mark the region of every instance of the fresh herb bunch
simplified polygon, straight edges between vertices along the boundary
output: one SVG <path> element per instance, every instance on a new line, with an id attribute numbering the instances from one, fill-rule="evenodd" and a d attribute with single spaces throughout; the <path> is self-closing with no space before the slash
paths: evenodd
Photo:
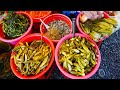
<path id="1" fill-rule="evenodd" d="M 20 36 L 27 31 L 28 27 L 30 26 L 30 22 L 29 18 L 28 18 L 24 15 L 23 14 L 19 14 L 12 12 L 10 14 L 9 12 L 7 16 L 5 16 L 7 17 L 2 20 L 2 27 L 4 34 L 5 32 L 6 37 L 12 38 L 16 38 Z"/>

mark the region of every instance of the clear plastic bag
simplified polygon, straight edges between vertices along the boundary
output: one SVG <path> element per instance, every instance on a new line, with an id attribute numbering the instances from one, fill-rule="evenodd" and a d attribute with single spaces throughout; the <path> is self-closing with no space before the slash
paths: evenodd
<path id="1" fill-rule="evenodd" d="M 120 11 L 112 11 L 114 12 L 114 16 L 109 15 L 111 19 L 112 18 L 115 18 L 117 20 L 118 24 L 116 28 L 113 33 L 120 29 Z"/>
<path id="2" fill-rule="evenodd" d="M 110 16 L 108 17 L 113 18 L 117 20 L 118 24 L 113 33 L 120 29 L 120 11 L 104 11 Z"/>

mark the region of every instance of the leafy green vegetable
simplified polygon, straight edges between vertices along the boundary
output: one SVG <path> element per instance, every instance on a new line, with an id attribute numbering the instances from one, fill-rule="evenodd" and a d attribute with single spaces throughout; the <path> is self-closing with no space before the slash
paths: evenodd
<path id="1" fill-rule="evenodd" d="M 30 22 L 29 18 L 22 14 L 18 14 L 13 12 L 9 13 L 8 14 L 6 17 L 6 18 L 3 19 L 2 22 L 2 27 L 4 34 L 5 32 L 6 38 L 11 39 L 12 38 L 16 38 L 20 36 L 27 31 L 28 27 L 30 26 Z"/>

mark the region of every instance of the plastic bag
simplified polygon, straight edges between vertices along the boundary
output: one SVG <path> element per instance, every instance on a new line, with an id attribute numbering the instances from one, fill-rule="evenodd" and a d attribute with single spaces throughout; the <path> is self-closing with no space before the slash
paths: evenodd
<path id="1" fill-rule="evenodd" d="M 88 19 L 92 19 L 93 20 L 98 19 L 104 17 L 103 11 L 82 11 L 87 17 Z"/>
<path id="2" fill-rule="evenodd" d="M 120 26 L 118 22 L 120 22 L 120 16 L 118 21 L 118 18 L 114 20 L 115 19 L 108 19 L 111 18 L 117 18 L 115 17 L 110 17 L 109 14 L 105 13 L 107 12 L 101 11 L 82 11 L 81 15 L 80 20 L 84 25 L 86 24 L 86 26 L 81 26 L 83 27 L 81 28 L 85 27 L 84 30 L 85 32 L 86 30 L 87 35 L 88 33 L 90 37 L 97 43 L 98 43 L 98 46 L 100 46 L 101 42 L 107 38 L 116 31 L 119 30 Z M 83 15 L 85 15 L 87 19 L 85 20 L 87 21 L 82 22 L 81 20 Z M 91 24 L 88 23 L 92 22 L 91 23 Z M 90 31 L 90 32 L 87 31 L 91 30 Z M 88 21 L 87 23 L 85 22 Z M 93 29 L 93 33 L 92 31 Z M 103 17 L 105 18 L 102 18 Z M 99 28 L 96 28 L 97 27 Z M 107 28 L 104 28 L 105 27 Z"/>
<path id="3" fill-rule="evenodd" d="M 108 13 L 110 17 L 111 18 L 115 18 L 116 19 L 118 23 L 117 28 L 113 31 L 115 32 L 120 29 L 120 11 L 108 11 Z"/>

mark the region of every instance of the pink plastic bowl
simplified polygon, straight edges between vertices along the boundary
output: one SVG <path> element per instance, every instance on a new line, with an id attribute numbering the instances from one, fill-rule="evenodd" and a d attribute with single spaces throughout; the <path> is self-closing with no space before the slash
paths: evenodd
<path id="1" fill-rule="evenodd" d="M 17 69 L 17 67 L 14 62 L 14 59 L 10 59 L 10 65 L 13 72 L 18 78 L 23 79 L 43 79 L 41 78 L 45 76 L 44 75 L 50 68 L 51 67 L 54 60 L 55 51 L 53 42 L 47 37 L 43 35 L 42 38 L 43 41 L 49 45 L 50 45 L 52 51 L 52 55 L 49 63 L 47 67 L 42 71 L 38 74 L 37 75 L 29 76 L 25 76 L 20 73 Z M 26 43 L 24 42 L 28 42 L 28 43 L 33 41 L 36 40 L 41 40 L 41 34 L 37 33 L 33 33 L 35 34 L 30 34 L 26 36 L 18 42 L 15 46 L 15 47 L 19 45 L 19 42 Z M 11 58 L 14 54 L 14 53 L 13 51 L 11 54 Z"/>
<path id="2" fill-rule="evenodd" d="M 83 13 L 80 13 L 77 15 L 76 22 L 77 27 L 80 32 L 80 33 L 90 36 L 88 34 L 83 31 L 79 24 L 80 20 L 81 19 L 79 19 L 82 14 Z M 107 36 L 103 37 L 105 38 L 99 39 L 98 43 L 99 42 L 100 42 L 106 39 L 107 38 L 109 37 Z M 109 18 L 109 15 L 107 13 L 103 12 L 105 18 Z"/>
<path id="3" fill-rule="evenodd" d="M 0 40 L 4 42 L 10 43 L 10 44 L 14 45 L 21 39 L 25 36 L 31 33 L 33 24 L 33 20 L 31 16 L 28 14 L 24 12 L 20 11 L 16 12 L 18 14 L 23 14 L 27 16 L 30 20 L 30 25 L 28 29 L 24 34 L 17 38 L 13 39 L 5 39 L 4 37 L 4 33 L 2 29 L 2 24 L 0 24 Z"/>
<path id="4" fill-rule="evenodd" d="M 91 72 L 84 76 L 77 76 L 70 74 L 64 70 L 62 66 L 60 64 L 58 60 L 58 55 L 59 49 L 61 45 L 64 41 L 72 38 L 72 34 L 67 35 L 60 39 L 60 40 L 57 44 L 55 51 L 55 58 L 56 64 L 59 69 L 62 73 L 64 75 L 66 76 L 64 77 L 67 77 L 71 79 L 87 79 L 94 75 L 99 68 L 101 60 L 101 56 L 100 51 L 98 47 L 94 41 L 89 37 L 85 35 L 77 33 L 76 32 L 75 36 L 80 36 L 87 39 L 95 45 L 94 48 L 96 49 L 97 53 L 97 63 L 94 68 L 93 68 Z"/>
<path id="5" fill-rule="evenodd" d="M 72 33 L 72 22 L 68 16 L 67 18 L 67 16 L 62 14 L 56 13 L 57 14 L 52 14 L 47 16 L 43 21 L 47 24 L 48 24 L 54 20 L 62 20 L 67 23 L 70 28 L 70 33 Z M 44 25 L 41 23 L 40 27 L 40 31 L 43 35 L 45 30 L 46 29 Z M 52 40 L 55 44 L 58 43 L 59 40 Z"/>

